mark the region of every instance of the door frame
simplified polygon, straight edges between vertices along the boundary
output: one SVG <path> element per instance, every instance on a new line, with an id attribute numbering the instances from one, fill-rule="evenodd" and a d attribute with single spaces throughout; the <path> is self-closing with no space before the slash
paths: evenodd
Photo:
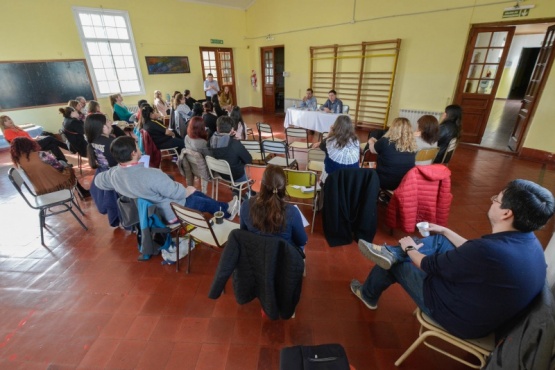
<path id="1" fill-rule="evenodd" d="M 260 83 L 261 88 L 262 112 L 270 114 L 275 114 L 275 102 L 273 111 L 267 111 L 268 107 L 267 108 L 264 102 L 264 89 L 266 77 L 265 71 L 264 58 L 264 51 L 269 49 L 273 49 L 274 57 L 274 62 L 273 66 L 274 70 L 274 94 L 275 92 L 275 77 L 276 79 L 275 70 L 275 49 L 279 48 L 283 48 L 285 51 L 285 44 L 279 45 L 272 45 L 262 46 L 258 49 L 260 50 L 259 54 L 260 58 L 261 76 Z M 285 66 L 284 69 L 285 71 Z M 285 85 L 284 88 L 285 90 Z"/>
<path id="2" fill-rule="evenodd" d="M 535 112 L 538 104 L 541 100 L 542 94 L 551 70 L 555 53 L 552 53 L 551 58 L 547 61 L 546 70 L 539 84 L 537 97 L 531 104 L 527 121 L 525 122 L 522 130 L 522 134 L 518 140 L 517 149 L 514 154 L 520 155 L 522 150 L 523 144 L 526 138 L 531 121 L 534 117 Z M 472 29 L 479 27 L 500 27 L 515 26 L 540 23 L 555 23 L 555 18 L 537 18 L 539 19 L 520 20 L 472 24 L 467 37 L 467 46 L 470 41 L 470 37 L 472 37 Z M 463 74 L 464 70 L 464 64 L 468 50 L 466 47 L 462 58 L 460 70 L 455 89 L 462 83 L 465 78 Z M 457 91 L 456 89 L 453 95 L 455 95 Z"/>

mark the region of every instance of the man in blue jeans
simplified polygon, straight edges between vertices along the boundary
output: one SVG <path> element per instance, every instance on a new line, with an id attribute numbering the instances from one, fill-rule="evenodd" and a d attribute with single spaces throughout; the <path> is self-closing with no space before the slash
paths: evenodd
<path id="1" fill-rule="evenodd" d="M 518 179 L 510 182 L 500 193 L 492 197 L 488 216 L 493 232 L 478 239 L 468 240 L 448 228 L 430 223 L 429 231 L 436 234 L 419 241 L 407 236 L 401 239 L 398 246 L 382 246 L 359 240 L 359 248 L 364 255 L 376 263 L 363 285 L 355 279 L 351 283 L 351 291 L 370 309 L 376 309 L 381 294 L 392 284 L 397 282 L 403 287 L 423 312 L 432 318 L 448 331 L 461 338 L 475 338 L 487 335 L 523 310 L 544 287 L 546 275 L 546 263 L 542 247 L 533 232 L 546 224 L 554 212 L 554 196 L 546 189 L 530 181 Z"/>

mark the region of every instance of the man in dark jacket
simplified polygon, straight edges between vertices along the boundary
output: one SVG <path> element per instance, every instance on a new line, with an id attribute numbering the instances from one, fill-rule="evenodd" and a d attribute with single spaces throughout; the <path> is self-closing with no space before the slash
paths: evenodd
<path id="1" fill-rule="evenodd" d="M 244 166 L 252 163 L 252 158 L 250 154 L 238 139 L 236 140 L 230 136 L 233 124 L 233 119 L 227 116 L 222 116 L 217 119 L 217 131 L 210 140 L 210 146 L 213 156 L 217 159 L 221 159 L 227 161 L 230 167 L 234 181 L 237 182 L 246 181 L 247 179 Z M 223 175 L 224 179 L 229 176 Z"/>

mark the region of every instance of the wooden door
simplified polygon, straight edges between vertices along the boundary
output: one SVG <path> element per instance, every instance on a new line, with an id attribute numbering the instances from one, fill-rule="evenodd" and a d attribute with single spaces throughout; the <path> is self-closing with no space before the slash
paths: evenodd
<path id="1" fill-rule="evenodd" d="M 236 97 L 236 93 L 234 73 L 233 53 L 231 48 L 218 48 L 200 47 L 202 74 L 203 82 L 208 73 L 212 73 L 220 88 L 220 92 L 223 91 L 224 86 L 229 86 L 233 96 L 234 105 L 238 105 Z"/>
<path id="2" fill-rule="evenodd" d="M 514 33 L 515 27 L 474 27 L 470 32 L 468 45 L 456 92 L 455 103 L 462 107 L 463 113 L 461 141 L 463 142 L 479 144 L 482 139 L 504 66 Z"/>
<path id="3" fill-rule="evenodd" d="M 263 112 L 272 114 L 275 113 L 275 74 L 274 47 L 269 47 L 267 48 L 261 48 L 261 52 L 262 70 L 263 74 L 262 79 L 263 107 Z"/>
<path id="4" fill-rule="evenodd" d="M 535 109 L 538 100 L 544 87 L 552 65 L 554 57 L 553 49 L 555 37 L 555 25 L 548 28 L 538 56 L 531 79 L 529 83 L 518 115 L 517 120 L 508 144 L 509 148 L 514 151 L 519 151 L 523 143 L 523 138 L 528 128 L 529 120 Z"/>

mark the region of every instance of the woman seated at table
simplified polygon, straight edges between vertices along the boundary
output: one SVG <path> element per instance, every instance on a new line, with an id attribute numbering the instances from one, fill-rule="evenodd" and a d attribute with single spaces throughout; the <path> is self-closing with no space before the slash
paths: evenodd
<path id="1" fill-rule="evenodd" d="M 319 148 L 325 152 L 324 169 L 320 179 L 321 182 L 325 182 L 326 177 L 339 169 L 346 168 L 355 168 L 359 166 L 360 154 L 360 146 L 358 138 L 354 130 L 354 126 L 350 117 L 346 116 L 339 116 L 331 127 L 329 134 L 326 139 L 318 143 L 313 144 L 313 147 Z"/>
<path id="2" fill-rule="evenodd" d="M 394 119 L 387 133 L 380 139 L 370 138 L 368 142 L 370 151 L 378 155 L 377 160 L 377 166 L 376 170 L 380 181 L 380 188 L 394 191 L 399 185 L 403 177 L 411 168 L 415 166 L 415 158 L 417 146 L 409 119 L 400 117 Z"/>
<path id="3" fill-rule="evenodd" d="M 43 151 L 51 151 L 57 160 L 67 162 L 67 160 L 61 149 L 68 150 L 67 145 L 52 136 L 39 136 L 34 139 Z M 29 133 L 17 126 L 10 117 L 6 115 L 2 115 L 0 118 L 0 128 L 2 131 L 6 140 L 10 143 L 17 137 L 24 137 L 30 139 L 32 139 Z"/>
<path id="4" fill-rule="evenodd" d="M 304 249 L 308 239 L 303 224 L 302 218 L 299 210 L 294 206 L 285 202 L 286 190 L 286 180 L 284 171 L 281 167 L 273 165 L 268 165 L 262 177 L 260 191 L 256 196 L 252 197 L 247 201 L 243 202 L 240 213 L 240 229 L 247 230 L 259 234 L 269 236 L 276 236 L 284 239 L 289 243 L 299 248 Z"/>
<path id="5" fill-rule="evenodd" d="M 130 111 L 123 103 L 123 97 L 120 93 L 116 94 L 110 95 L 110 103 L 113 109 L 114 113 L 113 117 L 114 121 L 126 121 L 130 123 L 133 123 L 136 117 L 136 115 Z"/>
<path id="6" fill-rule="evenodd" d="M 75 185 L 83 197 L 89 196 L 89 192 L 80 185 L 76 177 L 72 167 L 57 160 L 53 155 L 48 152 L 42 151 L 38 143 L 26 137 L 17 137 L 12 141 L 10 150 L 11 158 L 15 166 L 22 169 L 30 181 L 36 194 L 40 195 L 53 192 L 64 189 L 72 189 Z"/>
<path id="7" fill-rule="evenodd" d="M 242 116 L 240 109 L 240 107 L 236 106 L 234 107 L 233 107 L 230 113 L 230 117 L 232 118 L 234 123 L 233 128 L 235 132 L 234 139 L 239 140 L 246 140 L 246 134 L 247 128 Z"/>
<path id="8" fill-rule="evenodd" d="M 424 115 L 418 119 L 417 124 L 417 129 L 414 133 L 415 138 L 418 150 L 427 149 L 432 149 L 438 147 L 437 143 L 439 136 L 439 125 L 438 121 L 434 116 L 430 115 Z M 433 159 L 426 161 L 415 162 L 416 165 L 428 165 L 432 163 Z"/>
<path id="9" fill-rule="evenodd" d="M 223 109 L 230 112 L 233 107 L 233 97 L 231 92 L 229 86 L 224 86 L 223 90 L 219 95 L 219 103 L 222 108 Z"/>
<path id="10" fill-rule="evenodd" d="M 67 106 L 59 109 L 59 113 L 63 115 L 64 119 L 62 124 L 64 132 L 71 146 L 70 150 L 79 153 L 83 157 L 87 157 L 87 144 L 86 140 L 84 136 L 84 122 L 79 119 L 79 114 L 73 107 Z"/>
<path id="11" fill-rule="evenodd" d="M 141 110 L 141 117 L 143 129 L 147 131 L 157 148 L 160 150 L 164 149 L 177 148 L 179 154 L 184 147 L 184 140 L 175 137 L 175 133 L 171 130 L 167 129 L 160 120 L 160 116 L 149 104 L 143 104 Z"/>
<path id="12" fill-rule="evenodd" d="M 208 149 L 208 137 L 203 119 L 200 117 L 196 116 L 191 118 L 188 124 L 187 131 L 187 135 L 184 140 L 185 142 L 185 148 L 202 153 L 203 155 L 206 154 L 206 150 Z"/>

